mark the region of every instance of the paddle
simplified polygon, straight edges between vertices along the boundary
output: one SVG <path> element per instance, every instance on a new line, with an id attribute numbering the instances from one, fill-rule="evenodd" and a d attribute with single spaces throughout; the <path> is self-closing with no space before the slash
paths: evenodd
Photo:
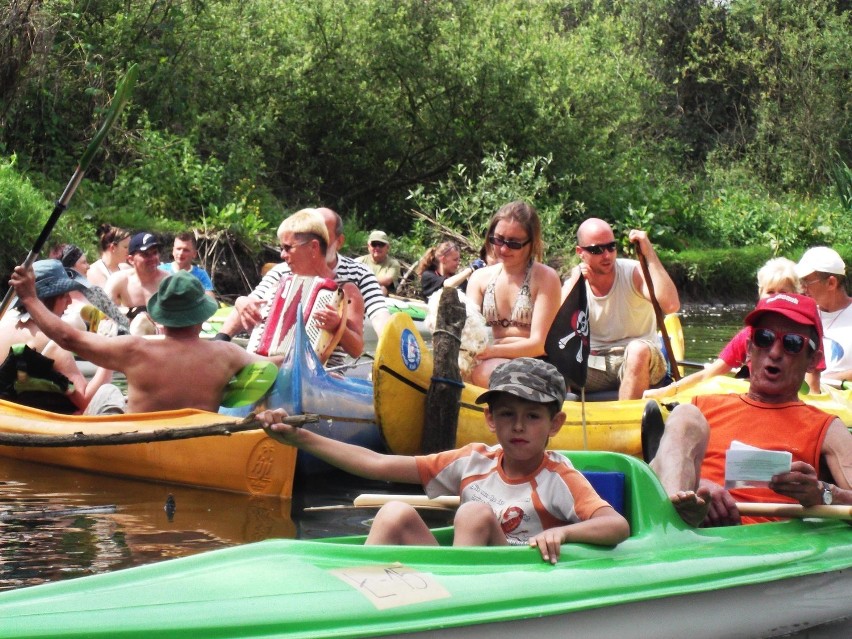
<path id="1" fill-rule="evenodd" d="M 26 258 L 23 264 L 25 268 L 29 268 L 36 259 L 50 235 L 58 220 L 67 207 L 70 200 L 79 185 L 95 154 L 129 98 L 138 73 L 137 64 L 132 64 L 117 88 L 109 110 L 102 126 L 87 147 L 75 171 L 62 194 L 55 204 L 53 211 Z M 14 295 L 14 289 L 10 287 L 0 304 L 0 319 L 4 315 Z"/>
<path id="2" fill-rule="evenodd" d="M 658 301 L 655 295 L 653 282 L 648 267 L 646 258 L 639 248 L 637 243 L 636 252 L 648 288 L 658 327 L 660 330 L 663 342 L 669 362 L 672 376 L 675 381 L 679 381 L 681 377 L 665 324 L 665 319 Z"/>
<path id="3" fill-rule="evenodd" d="M 804 507 L 797 504 L 755 503 L 737 502 L 737 508 L 741 514 L 752 516 L 765 516 L 791 518 L 818 518 L 852 520 L 852 506 L 844 506 L 840 505 Z M 458 507 L 460 501 L 458 496 L 442 496 L 431 499 L 424 495 L 392 494 L 372 494 L 367 493 L 357 496 L 353 501 L 353 507 L 365 508 L 380 507 L 391 501 L 399 501 L 418 508 L 431 508 L 452 509 Z"/>

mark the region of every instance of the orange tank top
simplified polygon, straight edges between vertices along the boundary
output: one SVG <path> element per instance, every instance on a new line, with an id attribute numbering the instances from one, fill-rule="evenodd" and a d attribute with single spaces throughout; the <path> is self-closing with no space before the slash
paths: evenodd
<path id="1" fill-rule="evenodd" d="M 752 400 L 744 394 L 732 395 L 696 396 L 692 401 L 701 411 L 711 425 L 709 441 L 701 471 L 702 477 L 723 485 L 725 480 L 725 454 L 733 439 L 762 449 L 792 452 L 793 461 L 803 461 L 813 466 L 820 473 L 820 453 L 829 425 L 836 417 L 800 401 L 778 404 L 768 404 Z M 740 488 L 729 490 L 735 501 L 752 502 L 797 503 L 792 499 L 778 494 L 768 488 Z M 774 520 L 766 517 L 743 517 L 743 523 L 756 523 Z"/>

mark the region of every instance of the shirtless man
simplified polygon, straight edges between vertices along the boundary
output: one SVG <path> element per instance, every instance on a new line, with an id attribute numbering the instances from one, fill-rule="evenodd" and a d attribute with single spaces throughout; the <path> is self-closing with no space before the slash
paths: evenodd
<path id="1" fill-rule="evenodd" d="M 799 401 L 798 392 L 806 372 L 816 366 L 821 356 L 822 327 L 814 300 L 794 293 L 780 293 L 761 300 L 744 322 L 752 328 L 748 349 L 751 371 L 748 393 L 741 395 L 708 395 L 694 398 L 692 404 L 679 404 L 669 416 L 659 447 L 651 465 L 682 518 L 691 525 L 719 526 L 762 521 L 756 517 L 741 517 L 736 502 L 787 502 L 810 506 L 822 504 L 852 504 L 852 436 L 841 419 Z M 725 488 L 725 454 L 733 439 L 764 449 L 789 451 L 792 455 L 791 471 L 774 475 L 767 488 Z"/>
<path id="2" fill-rule="evenodd" d="M 159 242 L 153 234 L 145 232 L 141 232 L 134 235 L 131 239 L 128 251 L 129 255 L 128 261 L 132 268 L 118 271 L 112 274 L 106 282 L 105 291 L 116 304 L 129 308 L 138 308 L 144 310 L 151 296 L 157 291 L 160 284 L 169 274 L 160 269 Z"/>
<path id="3" fill-rule="evenodd" d="M 9 283 L 15 288 L 20 300 L 41 330 L 61 347 L 105 368 L 122 372 L 127 378 L 127 410 L 131 413 L 193 408 L 215 412 L 220 406 L 223 390 L 232 377 L 243 367 L 253 362 L 268 361 L 261 356 L 248 353 L 237 345 L 224 342 L 203 340 L 199 336 L 202 323 L 215 312 L 217 305 L 204 291 L 199 281 L 184 271 L 164 278 L 157 291 L 148 299 L 148 313 L 164 327 L 164 338 L 153 340 L 135 336 L 107 337 L 79 330 L 63 322 L 38 299 L 32 270 L 17 266 Z M 188 374 L 192 375 L 190 383 L 186 383 Z"/>

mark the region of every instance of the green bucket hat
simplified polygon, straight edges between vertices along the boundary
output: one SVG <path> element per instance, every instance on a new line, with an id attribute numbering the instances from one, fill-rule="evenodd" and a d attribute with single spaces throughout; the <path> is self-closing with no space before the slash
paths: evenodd
<path id="1" fill-rule="evenodd" d="M 218 305 L 210 296 L 206 295 L 200 281 L 192 275 L 185 271 L 180 271 L 165 278 L 160 284 L 158 290 L 148 301 L 147 309 L 152 319 L 163 326 L 176 328 L 191 326 L 202 323 L 216 312 Z"/>

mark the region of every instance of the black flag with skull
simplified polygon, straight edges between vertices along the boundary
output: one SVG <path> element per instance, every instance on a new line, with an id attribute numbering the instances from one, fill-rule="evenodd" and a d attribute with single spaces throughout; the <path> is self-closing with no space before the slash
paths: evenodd
<path id="1" fill-rule="evenodd" d="M 580 389 L 586 384 L 588 361 L 590 348 L 589 331 L 589 312 L 585 278 L 581 275 L 559 310 L 545 340 L 545 349 L 548 361 L 555 365 L 571 387 Z"/>

